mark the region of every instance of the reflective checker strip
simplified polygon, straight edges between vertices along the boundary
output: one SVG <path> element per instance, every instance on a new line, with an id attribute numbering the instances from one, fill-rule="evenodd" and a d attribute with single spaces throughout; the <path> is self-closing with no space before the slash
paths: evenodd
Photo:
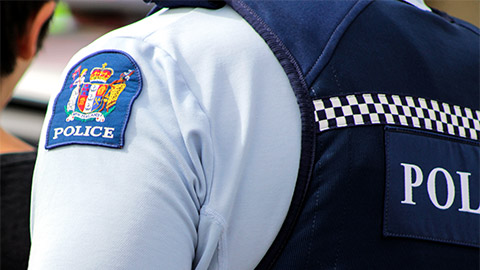
<path id="1" fill-rule="evenodd" d="M 360 94 L 344 96 L 334 97 L 324 99 L 314 100 L 315 112 L 315 119 L 319 127 L 319 131 L 325 131 L 331 129 L 364 125 L 386 124 L 390 125 L 403 126 L 428 130 L 475 140 L 479 140 L 480 136 L 480 111 L 427 99 L 407 96 L 380 94 Z"/>

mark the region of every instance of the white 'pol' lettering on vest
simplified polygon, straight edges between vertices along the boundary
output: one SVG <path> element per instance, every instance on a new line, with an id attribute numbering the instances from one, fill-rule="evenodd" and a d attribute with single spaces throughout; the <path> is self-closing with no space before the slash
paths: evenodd
<path id="1" fill-rule="evenodd" d="M 450 173 L 446 169 L 439 167 L 430 170 L 427 179 L 427 192 L 432 203 L 435 207 L 442 210 L 446 210 L 450 208 L 454 202 L 455 198 L 455 186 L 454 179 Z M 423 172 L 421 168 L 415 164 L 401 163 L 404 169 L 404 180 L 405 196 L 401 204 L 416 205 L 413 199 L 413 194 L 414 188 L 420 187 L 423 183 Z M 472 173 L 456 171 L 460 184 L 462 207 L 457 211 L 478 214 L 480 214 L 480 206 L 476 209 L 472 209 L 470 203 L 470 190 L 469 177 Z M 438 201 L 436 190 L 436 185 L 437 181 L 441 181 L 442 178 L 445 182 L 447 193 L 446 203 L 442 204 Z M 439 175 L 443 175 L 443 177 L 437 177 Z"/>

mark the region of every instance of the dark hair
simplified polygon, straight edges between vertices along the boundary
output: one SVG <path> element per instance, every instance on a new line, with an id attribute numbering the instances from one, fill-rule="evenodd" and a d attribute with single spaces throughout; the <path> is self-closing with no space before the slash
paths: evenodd
<path id="1" fill-rule="evenodd" d="M 0 0 L 1 37 L 0 38 L 1 43 L 0 47 L 1 47 L 0 63 L 1 71 L 0 75 L 3 76 L 11 74 L 15 67 L 18 51 L 18 41 L 25 32 L 28 22 L 32 15 L 36 14 L 44 4 L 48 2 L 48 0 L 43 1 L 39 0 L 32 1 L 10 0 L 5 1 Z M 47 32 L 49 23 L 51 18 L 49 18 L 46 23 L 42 26 L 37 43 L 37 49 L 41 48 L 43 40 Z"/>

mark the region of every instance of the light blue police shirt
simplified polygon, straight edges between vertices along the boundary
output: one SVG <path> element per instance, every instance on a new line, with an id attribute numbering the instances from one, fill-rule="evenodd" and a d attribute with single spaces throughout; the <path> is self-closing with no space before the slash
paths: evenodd
<path id="1" fill-rule="evenodd" d="M 72 139 L 75 125 L 89 124 L 89 132 L 84 130 L 77 133 L 108 138 L 110 133 L 94 129 L 98 122 L 74 120 L 71 130 L 50 127 L 54 107 L 67 111 L 67 104 L 55 103 L 57 94 L 51 100 L 40 144 L 33 186 L 31 230 L 32 244 L 29 269 L 253 269 L 272 243 L 286 215 L 296 182 L 300 152 L 300 116 L 296 100 L 281 66 L 260 36 L 230 7 L 217 10 L 183 8 L 155 14 L 134 24 L 107 34 L 75 55 L 65 70 L 63 78 L 78 77 L 80 73 L 67 73 L 89 56 L 102 51 L 115 50 L 130 56 L 138 66 L 142 83 L 138 96 L 133 102 L 121 149 L 92 145 L 69 144 L 45 150 L 47 130 L 52 128 L 52 138 Z M 63 81 L 56 86 L 60 92 L 64 85 Z M 117 66 L 107 63 L 114 71 Z"/>

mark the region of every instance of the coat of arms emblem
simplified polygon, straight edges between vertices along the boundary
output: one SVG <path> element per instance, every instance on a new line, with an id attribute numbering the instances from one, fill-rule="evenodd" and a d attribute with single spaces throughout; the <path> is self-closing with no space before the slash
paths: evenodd
<path id="1" fill-rule="evenodd" d="M 104 50 L 89 55 L 82 59 L 69 70 L 63 85 L 52 106 L 51 115 L 45 146 L 48 149 L 74 144 L 85 145 L 94 145 L 121 149 L 124 145 L 124 137 L 134 102 L 139 95 L 143 86 L 140 68 L 132 57 L 125 52 L 117 50 Z"/>
<path id="2" fill-rule="evenodd" d="M 82 69 L 81 65 L 76 69 L 72 76 L 73 82 L 70 86 L 71 92 L 67 105 L 65 107 L 65 111 L 68 116 L 66 119 L 67 123 L 75 119 L 85 121 L 94 120 L 98 122 L 104 122 L 106 116 L 114 110 L 118 99 L 122 93 L 126 86 L 127 81 L 129 81 L 130 77 L 135 71 L 131 69 L 120 74 L 119 78 L 109 83 L 108 81 L 114 74 L 114 69 L 107 67 L 107 63 L 103 63 L 102 67 L 96 67 L 91 70 L 88 77 L 89 81 L 85 81 L 88 74 L 88 69 Z"/>

